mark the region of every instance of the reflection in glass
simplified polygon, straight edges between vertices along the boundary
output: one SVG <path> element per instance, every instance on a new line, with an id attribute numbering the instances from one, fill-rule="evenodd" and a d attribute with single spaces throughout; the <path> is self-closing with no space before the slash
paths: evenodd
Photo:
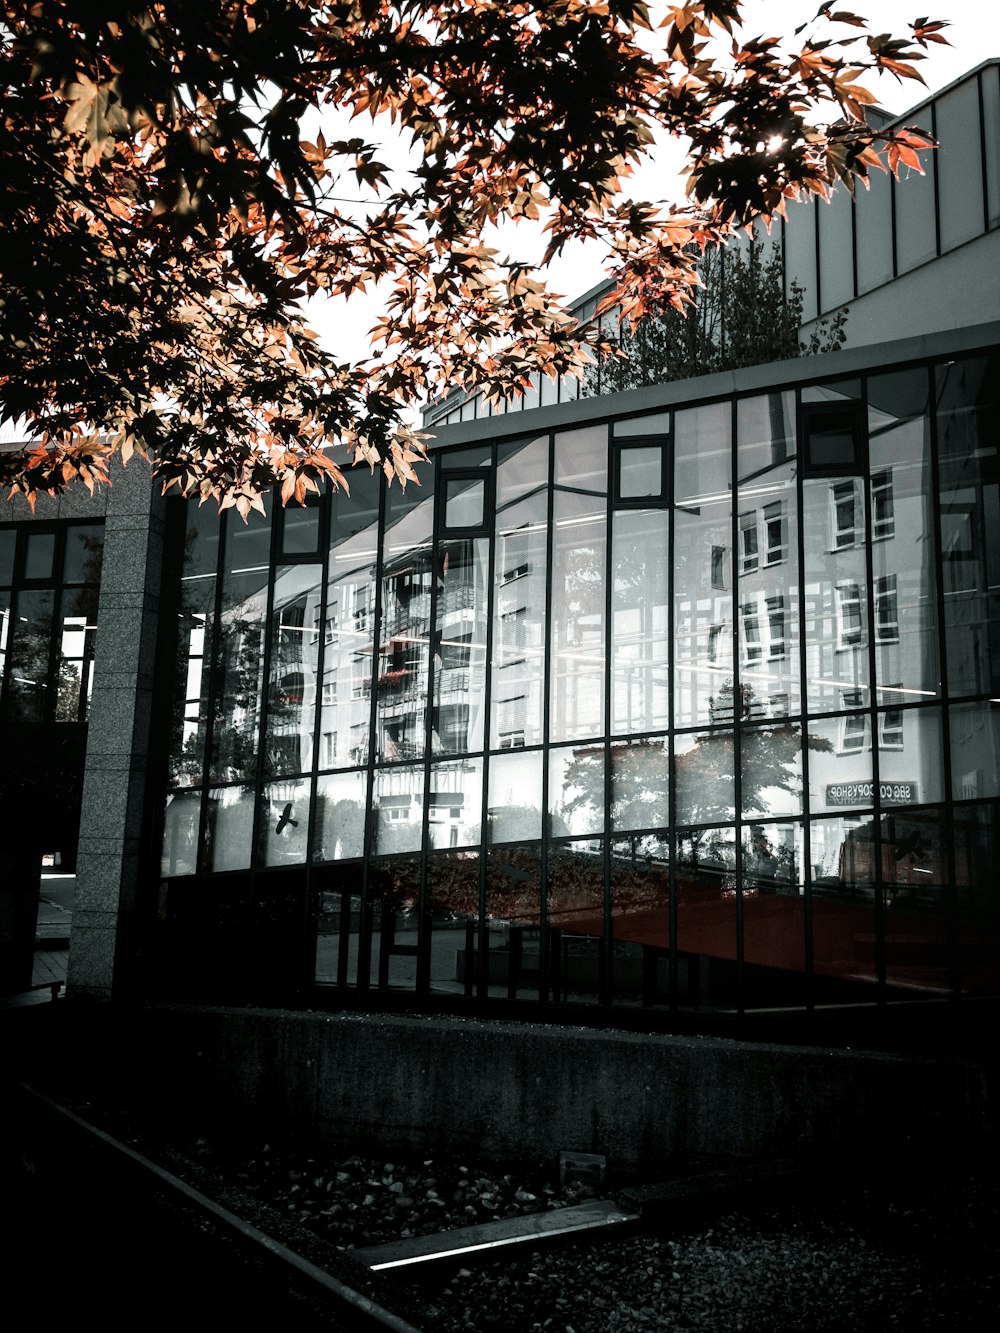
<path id="1" fill-rule="evenodd" d="M 258 730 L 263 692 L 263 645 L 267 603 L 271 535 L 269 523 L 252 514 L 248 525 L 231 521 L 227 523 L 224 557 L 224 571 L 219 624 L 215 640 L 215 691 L 210 775 L 218 779 L 245 779 L 256 775 L 258 748 Z"/>
<path id="2" fill-rule="evenodd" d="M 538 839 L 542 831 L 542 751 L 491 755 L 489 769 L 489 807 L 488 840 L 493 843 Z"/>
<path id="3" fill-rule="evenodd" d="M 432 991 L 472 994 L 475 988 L 478 939 L 476 928 L 479 920 L 480 876 L 480 855 L 478 850 L 429 855 L 427 871 L 430 932 L 429 961 L 429 981 Z"/>
<path id="4" fill-rule="evenodd" d="M 276 568 L 271 621 L 267 713 L 264 740 L 264 772 L 273 776 L 300 773 L 312 767 L 320 629 L 322 570 L 319 565 L 303 564 Z"/>
<path id="5" fill-rule="evenodd" d="M 301 554 L 315 554 L 318 550 L 320 526 L 320 512 L 318 504 L 303 506 L 290 503 L 283 509 L 282 538 L 282 553 L 286 555 Z"/>
<path id="6" fill-rule="evenodd" d="M 605 794 L 604 789 L 604 745 L 552 748 L 549 753 L 549 773 L 548 796 L 549 813 L 548 830 L 550 836 L 557 837 L 570 833 L 575 834 L 602 833 L 604 826 Z"/>
<path id="7" fill-rule="evenodd" d="M 548 923 L 552 945 L 550 959 L 552 995 L 563 1000 L 594 1001 L 600 999 L 605 940 L 603 843 L 600 838 L 550 845 L 548 862 L 549 878 Z"/>
<path id="8" fill-rule="evenodd" d="M 165 876 L 194 875 L 197 871 L 197 857 L 201 793 L 196 791 L 169 793 L 166 798 L 161 866 L 161 874 Z"/>
<path id="9" fill-rule="evenodd" d="M 221 519 L 211 506 L 185 506 L 186 527 L 178 609 L 177 670 L 174 685 L 170 747 L 170 784 L 176 786 L 198 785 L 202 780 L 209 706 L 209 667 L 214 622 Z"/>
<path id="10" fill-rule="evenodd" d="M 872 833 L 873 819 L 855 815 L 813 820 L 810 827 L 810 855 L 812 874 L 812 938 L 814 971 L 820 976 L 872 986 L 877 980 L 875 941 L 875 880 L 876 852 Z"/>
<path id="11" fill-rule="evenodd" d="M 444 520 L 446 528 L 477 528 L 483 525 L 485 514 L 485 499 L 486 493 L 485 482 L 481 478 L 471 479 L 447 479 L 445 483 L 445 513 Z"/>
<path id="12" fill-rule="evenodd" d="M 835 711 L 850 705 L 847 695 L 858 704 L 869 704 L 868 629 L 868 591 L 865 546 L 866 537 L 864 497 L 859 477 L 806 480 L 804 487 L 803 512 L 805 601 L 806 693 L 810 712 Z"/>
<path id="13" fill-rule="evenodd" d="M 1000 862 L 1000 804 L 994 801 L 983 805 L 954 807 L 954 828 L 960 985 L 965 994 L 996 994 L 1000 988 L 1000 971 L 997 967 L 997 959 L 1000 954 L 1000 895 L 996 891 L 996 867 Z"/>
<path id="14" fill-rule="evenodd" d="M 16 598 L 9 644 L 6 708 L 9 719 L 25 722 L 40 722 L 45 720 L 49 678 L 54 596 L 53 590 L 21 591 Z"/>
<path id="15" fill-rule="evenodd" d="M 796 454 L 795 397 L 792 391 L 770 393 L 737 401 L 737 460 L 739 479 L 743 480 L 783 464 Z"/>
<path id="16" fill-rule="evenodd" d="M 732 1000 L 731 990 L 723 983 L 718 991 L 710 968 L 713 960 L 735 961 L 736 955 L 736 905 L 737 883 L 735 828 L 708 828 L 679 832 L 676 840 L 677 946 L 682 953 L 702 956 L 710 965 L 705 970 L 708 980 L 707 994 L 703 992 L 700 998 L 709 1003 L 722 999 Z"/>
<path id="17" fill-rule="evenodd" d="M 415 990 L 418 978 L 418 958 L 422 936 L 419 905 L 421 872 L 419 855 L 373 861 L 369 875 L 369 904 L 373 920 L 371 967 L 371 981 L 380 988 L 397 987 Z"/>
<path id="18" fill-rule="evenodd" d="M 915 702 L 919 697 L 932 697 L 940 691 L 937 609 L 937 586 L 933 510 L 928 375 L 922 370 L 870 378 L 868 385 L 869 442 L 876 665 L 879 700 L 882 704 Z"/>
<path id="19" fill-rule="evenodd" d="M 263 790 L 260 831 L 260 862 L 267 867 L 305 863 L 309 826 L 309 779 L 301 778 L 269 783 Z"/>
<path id="20" fill-rule="evenodd" d="M 809 799 L 811 812 L 870 807 L 874 801 L 870 713 L 848 712 L 838 717 L 812 720 L 808 724 L 809 746 Z"/>
<path id="21" fill-rule="evenodd" d="M 746 694 L 745 711 L 750 718 L 781 717 L 800 710 L 798 559 L 798 533 L 794 462 L 790 462 L 756 474 L 754 481 L 742 484 L 739 493 L 739 543 L 737 555 L 740 663 L 740 679 Z"/>
<path id="22" fill-rule="evenodd" d="M 805 981 L 805 924 L 802 826 L 796 823 L 768 823 L 744 827 L 742 838 L 743 954 L 745 969 L 744 999 L 747 1006 L 804 1004 L 806 998 Z"/>
<path id="23" fill-rule="evenodd" d="M 209 873 L 250 868 L 253 842 L 254 790 L 249 785 L 211 789 L 208 794 L 204 869 Z"/>
<path id="24" fill-rule="evenodd" d="M 681 824 L 710 824 L 735 818 L 734 737 L 732 729 L 677 735 L 674 747 L 674 765 L 676 804 L 676 823 Z"/>
<path id="25" fill-rule="evenodd" d="M 317 982 L 345 986 L 356 986 L 362 922 L 359 872 L 357 867 L 347 866 L 343 875 L 338 874 L 336 880 L 321 879 L 319 888 L 314 890 L 317 918 L 317 933 L 314 977 Z"/>
<path id="26" fill-rule="evenodd" d="M 613 743 L 610 749 L 611 779 L 611 829 L 620 832 L 641 829 L 664 827 L 669 823 L 669 746 L 666 738 L 644 738 L 627 742 Z"/>
<path id="27" fill-rule="evenodd" d="M 29 531 L 25 538 L 24 571 L 23 577 L 27 580 L 48 580 L 52 579 L 56 536 L 54 532 L 39 532 Z"/>
<path id="28" fill-rule="evenodd" d="M 372 670 L 375 625 L 376 573 L 380 477 L 362 472 L 352 477 L 350 497 L 340 491 L 334 496 L 323 651 L 323 675 L 320 702 L 319 769 L 365 764 L 369 752 Z"/>
<path id="29" fill-rule="evenodd" d="M 613 939 L 612 974 L 613 995 L 616 1002 L 629 1002 L 640 996 L 648 1003 L 667 998 L 669 985 L 669 840 L 651 835 L 615 839 L 611 845 L 611 931 Z"/>
<path id="30" fill-rule="evenodd" d="M 599 736 L 605 732 L 604 717 L 606 513 L 604 502 L 579 494 L 557 491 L 554 497 L 554 514 L 551 634 L 551 677 L 549 731 L 551 740 L 568 740 Z"/>
<path id="31" fill-rule="evenodd" d="M 464 759 L 433 764 L 430 771 L 429 822 L 428 836 L 430 846 L 437 849 L 467 847 L 480 844 L 481 838 L 482 785 L 482 759 Z"/>
<path id="32" fill-rule="evenodd" d="M 1000 704 L 991 699 L 983 702 L 954 706 L 950 709 L 950 729 L 952 786 L 955 799 L 971 799 L 1000 796 Z"/>
<path id="33" fill-rule="evenodd" d="M 612 731 L 621 734 L 666 728 L 669 708 L 668 663 L 668 513 L 664 510 L 624 510 L 614 515 L 612 554 L 612 591 L 611 669 Z"/>
<path id="34" fill-rule="evenodd" d="M 543 493 L 513 505 L 497 516 L 492 663 L 491 749 L 512 749 L 541 742 L 544 699 L 544 665 L 546 624 L 547 500 Z"/>
<path id="35" fill-rule="evenodd" d="M 402 495 L 390 493 L 391 506 L 384 545 L 381 618 L 379 638 L 377 719 L 378 723 L 378 758 L 388 761 L 420 757 L 425 752 L 432 574 L 433 493 L 414 502 L 411 490 Z"/>
<path id="36" fill-rule="evenodd" d="M 97 622 L 98 588 L 84 588 L 64 594 L 61 637 L 59 646 L 58 673 L 55 706 L 55 721 L 60 722 L 87 721 L 93 680 L 93 662 Z M 69 607 L 82 614 L 68 614 Z"/>
<path id="37" fill-rule="evenodd" d="M 13 583 L 16 542 L 16 530 L 11 528 L 0 528 L 0 586 L 8 586 Z"/>
<path id="38" fill-rule="evenodd" d="M 313 859 L 324 861 L 362 857 L 364 850 L 364 843 L 367 781 L 365 772 L 346 772 L 319 777 L 317 784 L 316 842 Z"/>
<path id="39" fill-rule="evenodd" d="M 489 544 L 487 538 L 472 538 L 458 541 L 450 540 L 439 549 L 436 565 L 438 571 L 435 634 L 435 664 L 432 724 L 432 748 L 435 753 L 461 753 L 482 748 L 484 731 L 487 595 Z"/>
<path id="40" fill-rule="evenodd" d="M 742 727 L 740 738 L 741 768 L 741 798 L 744 817 L 796 815 L 802 812 L 802 745 L 801 728 L 797 725 L 786 724 L 778 726 L 760 725 Z"/>
<path id="41" fill-rule="evenodd" d="M 421 841 L 423 807 L 424 771 L 422 765 L 411 765 L 376 770 L 373 795 L 373 810 L 375 821 L 373 850 L 381 855 L 395 853 L 419 851 Z"/>
<path id="42" fill-rule="evenodd" d="M 955 694 L 1000 693 L 1000 476 L 996 430 L 1000 377 L 1000 359 L 996 355 L 958 360 L 936 368 L 941 494 L 941 545 L 949 692 Z"/>
<path id="43" fill-rule="evenodd" d="M 898 810 L 885 815 L 882 820 L 882 876 L 885 887 L 885 969 L 887 985 L 900 987 L 907 997 L 920 992 L 947 994 L 949 987 L 947 900 L 949 882 L 948 853 L 943 813 L 940 809 Z"/>
<path id="44" fill-rule="evenodd" d="M 604 422 L 581 429 L 556 433 L 554 444 L 555 472 L 555 484 L 600 493 L 607 493 L 608 445 L 608 426 Z"/>
<path id="45" fill-rule="evenodd" d="M 541 893 L 541 870 L 540 847 L 528 845 L 490 850 L 487 862 L 487 983 L 490 996 L 523 997 L 538 997 L 542 970 Z"/>
<path id="46" fill-rule="evenodd" d="M 619 480 L 618 495 L 620 499 L 660 498 L 663 493 L 663 474 L 664 452 L 662 444 L 644 445 L 622 445 L 618 451 Z"/>
<path id="47" fill-rule="evenodd" d="M 499 446 L 496 479 L 496 503 L 498 511 L 526 496 L 545 489 L 548 482 L 549 440 L 547 434 L 527 441 L 517 441 Z"/>
<path id="48" fill-rule="evenodd" d="M 104 527 L 99 524 L 67 525 L 65 532 L 65 551 L 63 565 L 63 582 L 68 583 L 99 583 L 101 579 L 104 539 Z M 214 527 L 218 525 L 218 516 L 213 514 Z"/>

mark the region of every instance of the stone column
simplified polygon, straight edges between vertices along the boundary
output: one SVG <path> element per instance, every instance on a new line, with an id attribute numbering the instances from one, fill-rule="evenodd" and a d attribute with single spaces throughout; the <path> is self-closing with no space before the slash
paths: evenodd
<path id="1" fill-rule="evenodd" d="M 75 997 L 108 998 L 123 986 L 138 963 L 137 911 L 143 831 L 148 827 L 144 803 L 153 708 L 154 665 L 163 559 L 164 503 L 145 463 L 136 457 L 126 469 L 116 464 L 106 500 L 105 539 L 77 866 L 77 879 L 68 970 L 68 993 Z"/>

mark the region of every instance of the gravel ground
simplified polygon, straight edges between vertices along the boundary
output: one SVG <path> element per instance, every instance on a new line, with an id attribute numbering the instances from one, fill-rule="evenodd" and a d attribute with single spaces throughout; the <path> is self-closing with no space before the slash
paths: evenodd
<path id="1" fill-rule="evenodd" d="M 919 1164 L 876 1189 L 856 1187 L 750 1214 L 736 1213 L 658 1234 L 550 1248 L 492 1265 L 456 1268 L 423 1281 L 420 1292 L 433 1311 L 426 1333 L 535 1333 L 663 1333 L 667 1330 L 705 1330 L 709 1333 L 783 1333 L 844 1330 L 948 1330 L 953 1333 L 995 1329 L 1000 1308 L 1000 1285 L 995 1241 L 1000 1215 L 997 1175 L 960 1166 L 933 1176 Z M 506 1173 L 460 1162 L 301 1157 L 266 1148 L 234 1158 L 202 1140 L 188 1150 L 207 1168 L 228 1178 L 251 1196 L 318 1233 L 342 1249 L 580 1202 L 594 1192 L 581 1184 L 562 1186 L 539 1168 Z"/>

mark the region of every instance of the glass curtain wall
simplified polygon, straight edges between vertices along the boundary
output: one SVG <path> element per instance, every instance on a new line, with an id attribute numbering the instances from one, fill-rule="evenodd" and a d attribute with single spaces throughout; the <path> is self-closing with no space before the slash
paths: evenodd
<path id="1" fill-rule="evenodd" d="M 162 864 L 167 906 L 201 897 L 216 921 L 268 924 L 296 944 L 300 977 L 342 987 L 532 1002 L 755 1009 L 995 991 L 995 943 L 974 941 L 995 920 L 985 883 L 1000 798 L 1000 576 L 994 355 L 910 367 L 440 451 L 406 492 L 364 472 L 318 507 L 246 526 L 191 514 L 180 588 L 178 659 Z"/>

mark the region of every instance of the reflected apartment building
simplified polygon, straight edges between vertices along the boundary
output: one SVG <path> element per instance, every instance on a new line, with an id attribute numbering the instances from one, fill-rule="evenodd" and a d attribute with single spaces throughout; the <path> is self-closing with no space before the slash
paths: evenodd
<path id="1" fill-rule="evenodd" d="M 923 108 L 943 142 L 929 178 L 876 186 L 885 196 L 801 207 L 779 233 L 789 282 L 807 265 L 815 316 L 849 300 L 856 344 L 835 353 L 609 395 L 577 396 L 551 381 L 502 411 L 452 398 L 427 413 L 435 434 L 419 486 L 389 486 L 364 470 L 308 506 L 239 517 L 143 494 L 133 466 L 93 509 L 85 497 L 0 526 L 9 551 L 0 728 L 28 727 L 23 680 L 35 678 L 49 735 L 68 706 L 52 663 L 93 660 L 81 835 L 76 857 L 80 887 L 69 974 L 78 993 L 365 1004 L 416 1003 L 503 1014 L 534 1006 L 574 1015 L 792 1010 L 996 995 L 1000 982 L 996 865 L 1000 862 L 1000 324 L 995 322 L 1000 186 L 1000 72 L 990 62 Z M 104 539 L 104 577 L 91 561 L 84 640 L 58 618 L 83 603 L 68 562 L 82 528 Z M 39 582 L 40 543 L 53 534 L 48 583 Z M 961 216 L 945 200 L 967 180 Z M 135 645 L 134 689 L 124 677 Z"/>

